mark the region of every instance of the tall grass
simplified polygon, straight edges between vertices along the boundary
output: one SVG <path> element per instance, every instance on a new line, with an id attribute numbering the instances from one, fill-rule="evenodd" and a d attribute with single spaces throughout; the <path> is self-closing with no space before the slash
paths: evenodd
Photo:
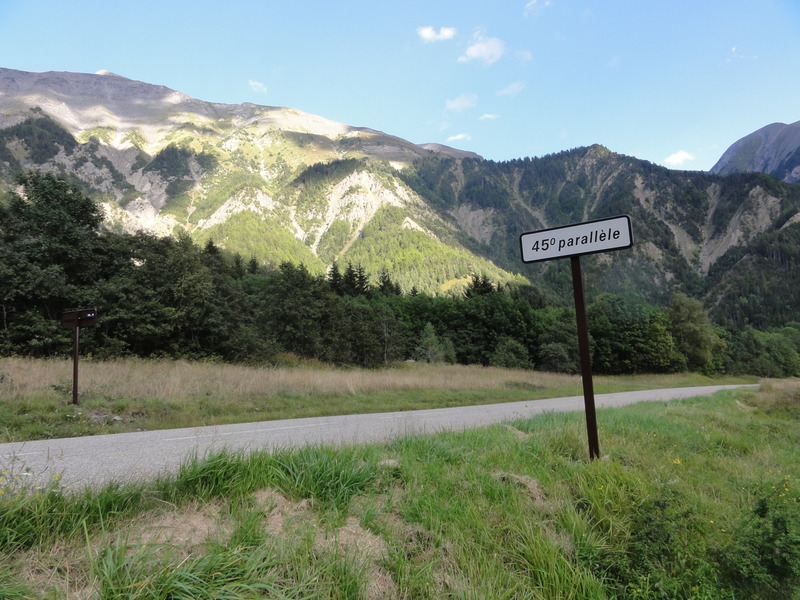
<path id="1" fill-rule="evenodd" d="M 574 376 L 488 367 L 484 368 L 459 365 L 433 365 L 425 364 L 403 365 L 377 370 L 343 369 L 316 364 L 307 367 L 256 367 L 226 364 L 181 361 L 124 359 L 111 361 L 82 360 L 80 367 L 80 388 L 86 394 L 107 394 L 125 397 L 159 396 L 172 401 L 180 401 L 200 395 L 217 396 L 242 396 L 252 394 L 351 394 L 390 390 L 418 389 L 501 389 L 510 382 L 529 384 L 532 388 L 573 387 L 580 390 L 580 379 Z M 71 391 L 72 360 L 50 360 L 15 358 L 2 358 L 0 362 L 0 371 L 5 374 L 4 390 L 25 393 L 40 393 L 68 383 Z"/>
<path id="2" fill-rule="evenodd" d="M 587 462 L 582 415 L 551 414 L 506 425 L 453 433 L 405 437 L 383 445 L 339 448 L 313 447 L 295 451 L 220 453 L 188 460 L 177 474 L 136 488 L 115 488 L 75 495 L 63 495 L 56 480 L 44 490 L 25 489 L 25 478 L 6 478 L 0 497 L 4 534 L 0 543 L 0 598 L 451 598 L 602 599 L 711 598 L 794 599 L 800 594 L 800 465 L 795 452 L 800 439 L 798 385 L 768 384 L 762 393 L 728 392 L 707 398 L 599 410 L 603 459 Z M 175 523 L 201 515 L 218 525 L 201 527 L 189 538 Z M 173 523 L 162 539 L 145 535 L 149 523 Z M 72 557 L 54 567 L 43 558 L 57 552 Z"/>
<path id="3" fill-rule="evenodd" d="M 43 488 L 31 487 L 23 473 L 5 473 L 0 488 L 0 598 L 58 599 L 115 598 L 345 598 L 650 599 L 663 598 L 793 600 L 800 596 L 800 426 L 800 384 L 767 381 L 759 392 L 723 392 L 714 397 L 598 410 L 602 459 L 587 461 L 585 423 L 581 414 L 554 413 L 493 427 L 432 435 L 408 436 L 380 445 L 257 452 L 221 452 L 188 460 L 177 473 L 152 482 L 67 494 L 55 479 Z M 149 534 L 155 526 L 164 532 L 161 537 Z"/>
<path id="4" fill-rule="evenodd" d="M 271 368 L 175 361 L 124 360 L 103 362 L 85 360 L 80 364 L 80 406 L 71 405 L 72 365 L 69 360 L 0 359 L 0 442 L 130 431 L 304 417 L 420 409 L 580 395 L 583 391 L 579 377 L 531 371 L 454 365 L 402 364 L 381 370 L 341 369 L 319 365 Z M 597 393 L 628 390 L 717 383 L 712 379 L 688 374 L 678 376 L 595 378 Z M 742 378 L 726 378 L 723 382 L 742 382 Z"/>

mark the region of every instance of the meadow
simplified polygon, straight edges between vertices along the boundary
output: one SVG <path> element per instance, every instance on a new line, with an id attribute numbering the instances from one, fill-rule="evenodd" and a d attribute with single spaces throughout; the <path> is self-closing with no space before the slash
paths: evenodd
<path id="1" fill-rule="evenodd" d="M 762 380 L 759 390 L 727 391 L 708 397 L 598 410 L 603 455 L 600 460 L 587 461 L 584 417 L 578 413 L 555 413 L 474 430 L 402 437 L 384 444 L 246 453 L 224 452 L 191 458 L 174 474 L 150 482 L 66 493 L 55 478 L 45 487 L 32 489 L 23 473 L 7 468 L 0 478 L 0 599 L 228 599 L 251 598 L 318 599 L 731 599 L 796 599 L 800 593 L 800 426 L 800 383 Z M 473 389 L 473 400 L 580 394 L 578 379 L 524 371 L 447 368 L 409 366 L 369 373 L 313 368 L 276 369 L 262 380 L 257 370 L 182 363 L 99 364 L 96 374 L 87 362 L 86 394 L 77 410 L 89 410 L 90 402 L 110 402 L 125 389 L 128 398 L 160 398 L 165 406 L 196 405 L 202 397 L 219 398 L 240 386 L 237 398 L 284 396 L 306 401 L 321 394 L 329 403 L 352 396 L 371 408 L 395 395 L 409 403 L 418 394 L 428 403 L 455 402 L 465 389 Z M 13 360 L 3 360 L 3 397 L 36 403 L 54 394 L 64 410 L 63 374 L 53 375 L 55 364 L 42 364 L 42 372 L 26 381 Z M 678 385 L 677 375 L 670 380 L 646 378 L 596 378 L 597 391 Z M 190 374 L 197 387 L 178 386 L 167 396 L 171 369 Z M 142 367 L 154 369 L 126 383 L 121 375 Z M 684 376 L 684 384 L 699 385 L 696 376 Z"/>
<path id="2" fill-rule="evenodd" d="M 281 367 L 258 367 L 209 362 L 131 359 L 103 361 L 82 360 L 79 371 L 79 405 L 72 405 L 72 361 L 0 357 L 0 443 L 121 432 L 249 422 L 278 419 L 424 409 L 583 395 L 581 377 L 528 370 L 473 366 L 417 363 L 400 363 L 384 369 L 340 368 L 284 355 Z M 688 374 L 594 377 L 595 393 L 730 383 L 754 383 L 755 377 L 710 377 Z"/>

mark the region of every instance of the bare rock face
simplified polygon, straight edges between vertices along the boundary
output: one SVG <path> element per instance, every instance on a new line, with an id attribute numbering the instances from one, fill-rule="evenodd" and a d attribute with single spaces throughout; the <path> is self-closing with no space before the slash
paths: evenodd
<path id="1" fill-rule="evenodd" d="M 596 280 L 614 290 L 629 284 L 660 291 L 687 271 L 705 277 L 731 248 L 749 246 L 777 228 L 791 228 L 797 221 L 793 190 L 757 175 L 732 178 L 733 185 L 725 186 L 705 174 L 677 173 L 619 155 L 598 144 L 546 157 L 499 163 L 482 160 L 478 155 L 437 144 L 420 145 L 367 127 L 355 127 L 285 107 L 205 102 L 170 88 L 129 79 L 112 73 L 25 72 L 0 67 L 0 192 L 11 189 L 16 170 L 37 169 L 75 176 L 103 209 L 108 225 L 127 231 L 143 230 L 158 235 L 188 234 L 201 242 L 212 239 L 224 249 L 270 262 L 288 257 L 322 271 L 335 261 L 342 263 L 354 256 L 404 269 L 407 284 L 417 287 L 419 261 L 396 261 L 397 247 L 410 256 L 415 252 L 443 265 L 424 281 L 435 294 L 467 281 L 471 273 L 487 269 L 499 280 L 511 281 L 518 258 L 517 236 L 520 231 L 635 211 L 640 237 L 626 264 L 606 259 L 598 266 Z M 715 174 L 764 171 L 791 183 L 800 183 L 800 125 L 772 124 L 734 143 L 714 168 Z"/>
<path id="2" fill-rule="evenodd" d="M 748 135 L 734 143 L 722 156 L 712 169 L 711 173 L 723 175 L 741 172 L 761 172 L 769 174 L 788 183 L 800 183 L 800 121 L 791 124 L 775 123 L 766 126 Z"/>
<path id="3" fill-rule="evenodd" d="M 0 107 L 6 108 L 10 103 L 32 107 L 37 106 L 69 127 L 78 130 L 99 126 L 122 126 L 152 119 L 158 113 L 181 104 L 197 103 L 181 92 L 164 87 L 132 80 L 107 72 L 92 74 L 57 72 L 33 73 L 0 68 Z"/>
<path id="4" fill-rule="evenodd" d="M 250 103 L 232 104 L 206 102 L 167 87 L 129 79 L 107 71 L 101 71 L 95 74 L 62 72 L 36 73 L 0 68 L 0 128 L 10 126 L 24 119 L 20 111 L 37 107 L 76 134 L 97 127 L 111 127 L 122 137 L 133 129 L 143 134 L 148 142 L 164 135 L 164 125 L 171 124 L 175 129 L 185 122 L 214 128 L 219 122 L 236 127 L 257 126 L 265 130 L 273 128 L 281 131 L 322 136 L 329 139 L 354 138 L 362 140 L 362 146 L 388 159 L 409 160 L 430 150 L 452 156 L 468 155 L 477 158 L 477 154 L 462 152 L 446 146 L 432 145 L 420 146 L 373 129 L 350 126 L 291 108 L 263 106 Z"/>

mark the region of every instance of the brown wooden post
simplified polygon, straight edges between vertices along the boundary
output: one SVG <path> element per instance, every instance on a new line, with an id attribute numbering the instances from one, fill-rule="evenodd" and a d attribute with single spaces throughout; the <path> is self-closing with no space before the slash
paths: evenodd
<path id="1" fill-rule="evenodd" d="M 590 460 L 597 459 L 600 455 L 592 374 L 588 325 L 586 314 L 581 267 L 579 256 L 571 256 L 571 265 L 579 349 L 584 396 Z"/>
<path id="2" fill-rule="evenodd" d="M 600 456 L 592 375 L 588 325 L 586 313 L 580 258 L 583 255 L 629 248 L 633 245 L 633 237 L 630 219 L 626 214 L 577 224 L 549 228 L 522 234 L 519 239 L 522 261 L 528 263 L 570 257 L 572 274 L 579 349 L 589 446 L 589 454 L 592 461 Z"/>
<path id="3" fill-rule="evenodd" d="M 73 331 L 73 377 L 72 400 L 72 405 L 78 405 L 78 388 L 79 366 L 79 335 L 80 327 L 76 326 Z"/>
<path id="4" fill-rule="evenodd" d="M 80 327 L 85 326 L 92 326 L 96 324 L 97 316 L 97 309 L 82 309 L 84 310 L 72 311 L 63 313 L 60 317 L 60 322 L 62 327 L 68 329 L 73 329 L 73 377 L 72 404 L 77 405 L 78 401 L 79 352 L 79 335 Z"/>

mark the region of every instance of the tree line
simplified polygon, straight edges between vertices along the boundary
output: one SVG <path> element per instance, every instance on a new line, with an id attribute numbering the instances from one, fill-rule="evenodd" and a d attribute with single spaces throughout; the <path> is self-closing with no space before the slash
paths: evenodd
<path id="1" fill-rule="evenodd" d="M 127 356 L 203 359 L 270 364 L 289 354 L 336 364 L 375 367 L 405 360 L 461 363 L 572 372 L 579 370 L 574 311 L 529 286 L 499 286 L 482 274 L 474 274 L 465 291 L 455 296 L 425 294 L 403 289 L 386 270 L 370 275 L 359 265 L 333 265 L 327 274 L 313 274 L 303 266 L 286 262 L 272 267 L 225 252 L 211 241 L 200 247 L 185 233 L 171 239 L 103 230 L 101 210 L 74 184 L 58 176 L 33 171 L 18 176 L 21 190 L 0 203 L 0 354 L 42 357 L 69 355 L 71 335 L 57 322 L 62 311 L 95 307 L 100 315 L 96 326 L 81 330 L 81 352 L 103 359 Z M 673 294 L 666 306 L 656 306 L 635 295 L 599 294 L 588 305 L 594 372 L 610 374 L 681 371 L 747 373 L 774 377 L 800 374 L 800 323 L 766 331 L 715 326 L 700 302 L 683 294 Z"/>

